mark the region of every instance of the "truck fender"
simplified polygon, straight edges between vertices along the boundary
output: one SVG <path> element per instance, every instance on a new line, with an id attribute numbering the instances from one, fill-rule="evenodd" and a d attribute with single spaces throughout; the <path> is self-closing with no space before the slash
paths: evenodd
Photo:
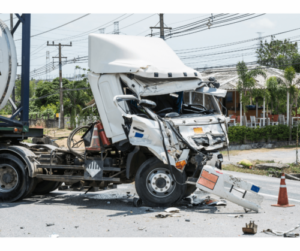
<path id="1" fill-rule="evenodd" d="M 126 178 L 128 179 L 132 178 L 132 173 L 134 176 L 136 172 L 140 166 L 146 159 L 146 157 L 142 151 L 141 151 L 139 146 L 136 146 L 133 151 L 129 153 L 127 158 L 126 165 Z"/>
<path id="2" fill-rule="evenodd" d="M 28 172 L 30 177 L 34 177 L 36 172 L 36 163 L 37 163 L 34 159 L 38 157 L 33 152 L 26 148 L 22 146 L 7 146 L 9 147 L 4 146 L 0 146 L 0 153 L 10 153 L 20 158 L 26 165 L 25 169 L 26 168 L 28 168 Z"/>

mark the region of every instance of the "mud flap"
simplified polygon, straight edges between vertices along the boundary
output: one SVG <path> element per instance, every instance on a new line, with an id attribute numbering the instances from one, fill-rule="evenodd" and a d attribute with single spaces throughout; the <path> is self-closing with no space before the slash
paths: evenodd
<path id="1" fill-rule="evenodd" d="M 213 167 L 205 165 L 202 170 L 201 174 L 197 182 L 196 186 L 200 189 L 209 193 L 216 195 L 241 206 L 248 209 L 253 210 L 257 212 L 261 209 L 261 204 L 263 200 L 263 196 L 259 195 L 260 187 L 257 186 L 249 182 L 247 182 L 239 178 Z M 225 182 L 230 185 L 227 187 L 225 186 Z"/>

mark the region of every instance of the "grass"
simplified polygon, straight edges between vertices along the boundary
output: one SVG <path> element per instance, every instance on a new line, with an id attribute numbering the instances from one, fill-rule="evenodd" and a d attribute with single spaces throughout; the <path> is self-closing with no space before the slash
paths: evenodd
<path id="1" fill-rule="evenodd" d="M 266 176 L 272 175 L 278 177 L 281 175 L 281 174 L 283 170 L 285 174 L 295 173 L 300 173 L 300 165 L 289 164 L 288 163 L 289 167 L 282 170 L 271 168 L 261 170 L 256 168 L 255 167 L 256 164 L 269 163 L 276 163 L 272 160 L 268 161 L 256 160 L 254 161 L 252 161 L 254 168 L 240 167 L 231 164 L 227 165 L 223 165 L 222 168 L 224 170 L 233 171 L 237 172 L 248 173 Z"/>

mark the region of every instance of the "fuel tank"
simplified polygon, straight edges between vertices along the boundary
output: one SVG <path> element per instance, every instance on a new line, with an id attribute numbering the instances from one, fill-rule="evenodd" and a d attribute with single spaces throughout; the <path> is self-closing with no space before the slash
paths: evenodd
<path id="1" fill-rule="evenodd" d="M 13 90 L 15 83 L 17 68 L 17 56 L 16 51 L 15 44 L 10 31 L 4 22 L 0 18 L 0 111 L 5 106 Z"/>

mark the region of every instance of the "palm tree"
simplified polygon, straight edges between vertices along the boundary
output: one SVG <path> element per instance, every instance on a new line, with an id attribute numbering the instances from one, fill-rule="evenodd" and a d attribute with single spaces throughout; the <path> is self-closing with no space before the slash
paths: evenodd
<path id="1" fill-rule="evenodd" d="M 70 114 L 71 125 L 69 126 L 73 127 L 76 127 L 76 122 L 75 120 L 77 115 L 81 113 L 82 109 L 90 99 L 90 97 L 87 92 L 87 90 L 76 90 L 74 91 L 65 91 L 64 94 L 66 98 L 64 104 L 64 108 L 66 112 Z M 75 82 L 70 82 L 70 83 L 67 88 L 70 89 L 79 89 L 88 87 L 88 84 L 84 81 L 73 81 Z"/>
<path id="2" fill-rule="evenodd" d="M 246 115 L 246 106 L 250 101 L 250 97 L 252 97 L 253 90 L 254 90 L 256 86 L 256 82 L 255 77 L 260 75 L 266 78 L 266 72 L 261 69 L 253 69 L 249 70 L 244 62 L 243 61 L 238 63 L 236 67 L 239 79 L 237 83 L 237 88 L 240 93 L 242 96 L 241 102 L 242 102 L 244 113 L 244 118 Z"/>
<path id="3" fill-rule="evenodd" d="M 294 104 L 295 104 L 297 108 L 297 101 L 299 92 L 297 87 L 299 87 L 300 83 L 300 77 L 297 78 L 296 75 L 295 69 L 292 66 L 288 67 L 284 70 L 284 78 L 277 77 L 277 80 L 278 84 L 286 90 L 289 100 L 289 105 L 288 110 L 289 108 L 289 113 L 288 122 L 290 131 L 289 140 L 291 141 L 292 121 L 292 108 Z"/>

